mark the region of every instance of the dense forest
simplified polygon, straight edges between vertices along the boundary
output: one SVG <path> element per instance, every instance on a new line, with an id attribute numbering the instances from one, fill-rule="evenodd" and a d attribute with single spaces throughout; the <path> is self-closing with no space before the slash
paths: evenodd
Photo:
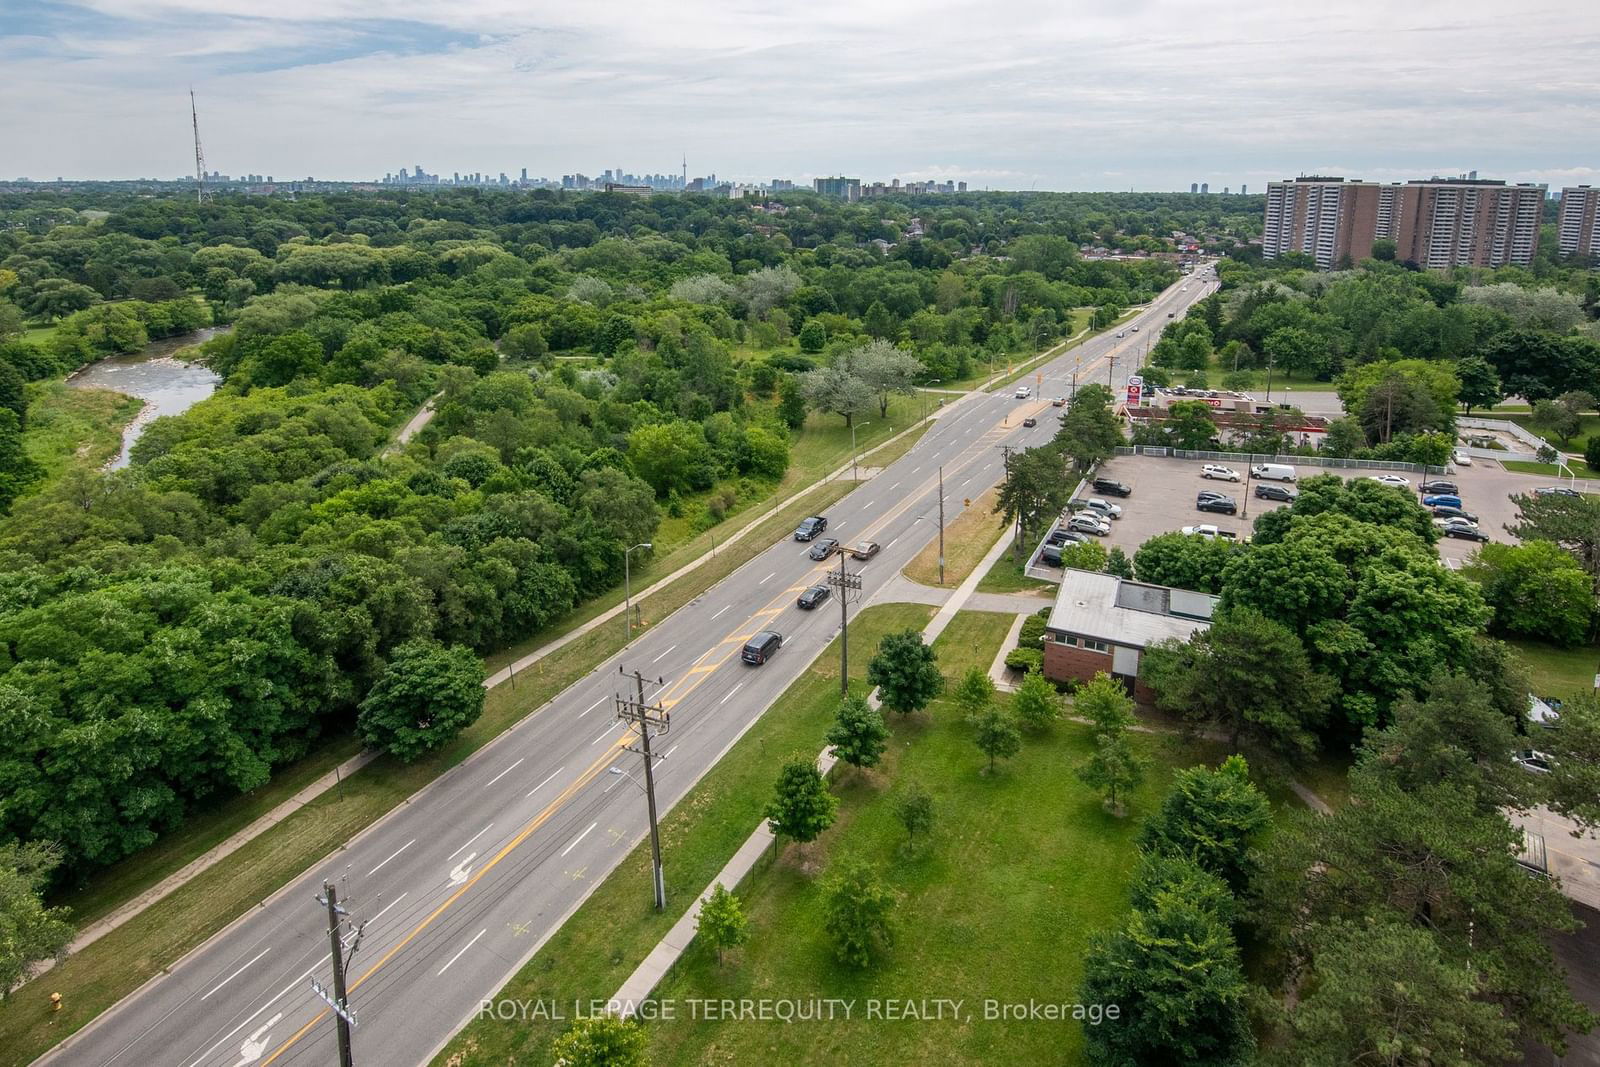
<path id="1" fill-rule="evenodd" d="M 1151 296 L 1177 276 L 1169 260 L 1086 260 L 1078 246 L 1133 234 L 1159 246 L 1173 230 L 1223 237 L 1230 224 L 1199 198 L 995 194 L 844 205 L 801 194 L 771 203 L 622 195 L 490 194 L 466 192 L 207 201 L 84 194 L 0 198 L 0 495 L 9 508 L 0 533 L 0 840 L 53 842 L 76 878 L 145 846 L 200 804 L 254 788 L 330 734 L 376 722 L 396 671 L 461 671 L 460 649 L 484 652 L 531 636 L 621 577 L 624 547 L 650 540 L 666 514 L 714 524 L 731 500 L 771 493 L 812 408 L 851 416 L 851 405 L 928 380 L 966 380 L 992 355 L 1035 350 Z M 47 479 L 19 447 L 32 387 L 99 358 L 210 323 L 232 326 L 201 349 L 225 384 L 184 415 L 156 420 L 136 443 L 130 468 L 107 473 L 80 465 Z M 431 401 L 436 416 L 404 446 L 396 430 Z M 830 373 L 847 400 L 826 394 Z"/>

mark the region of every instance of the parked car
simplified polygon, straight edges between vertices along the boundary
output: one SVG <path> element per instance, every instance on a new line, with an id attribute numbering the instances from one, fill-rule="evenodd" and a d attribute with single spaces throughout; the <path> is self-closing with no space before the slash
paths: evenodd
<path id="1" fill-rule="evenodd" d="M 1393 474 L 1382 474 L 1378 475 L 1365 476 L 1369 479 L 1392 487 L 1404 489 L 1409 489 L 1411 484 L 1409 480 L 1401 476 Z"/>
<path id="2" fill-rule="evenodd" d="M 1573 498 L 1580 498 L 1582 495 L 1575 490 L 1568 487 L 1560 486 L 1548 486 L 1534 489 L 1533 492 L 1535 496 L 1563 496 Z"/>
<path id="3" fill-rule="evenodd" d="M 751 637 L 742 648 L 741 657 L 745 663 L 759 666 L 772 657 L 783 643 L 783 635 L 776 630 L 764 630 Z"/>
<path id="4" fill-rule="evenodd" d="M 1013 393 L 1014 399 L 1028 399 L 1031 395 L 1031 391 L 1029 387 L 1025 386 L 1019 386 Z"/>
<path id="5" fill-rule="evenodd" d="M 1238 482 L 1242 479 L 1238 472 L 1226 466 L 1214 464 L 1206 464 L 1201 469 L 1201 478 L 1206 479 L 1224 480 L 1230 482 Z"/>
<path id="6" fill-rule="evenodd" d="M 1473 466 L 1471 457 L 1462 450 L 1457 449 L 1452 452 L 1452 462 L 1459 466 L 1466 467 Z"/>
<path id="7" fill-rule="evenodd" d="M 1551 759 L 1548 755 L 1534 749 L 1525 749 L 1517 752 L 1512 758 L 1512 762 L 1526 771 L 1537 774 L 1549 774 L 1551 770 Z"/>
<path id="8" fill-rule="evenodd" d="M 1091 513 L 1085 512 L 1072 516 L 1068 521 L 1067 526 L 1070 531 L 1092 534 L 1098 536 L 1106 536 L 1110 534 L 1111 530 L 1109 522 Z"/>
<path id="9" fill-rule="evenodd" d="M 1100 514 L 1109 519 L 1119 519 L 1123 513 L 1120 505 L 1113 504 L 1101 498 L 1089 498 L 1079 502 L 1080 510 L 1092 511 Z"/>
<path id="10" fill-rule="evenodd" d="M 1420 493 L 1425 495 L 1444 494 L 1454 494 L 1459 495 L 1459 484 L 1446 480 L 1429 480 L 1421 483 L 1418 488 Z"/>
<path id="11" fill-rule="evenodd" d="M 1205 512 L 1214 512 L 1232 515 L 1237 513 L 1237 503 L 1232 497 L 1216 495 L 1201 494 L 1197 499 L 1197 510 Z"/>
<path id="12" fill-rule="evenodd" d="M 796 601 L 797 607 L 803 610 L 810 610 L 815 608 L 831 597 L 831 589 L 826 585 L 813 585 L 802 592 Z"/>
<path id="13" fill-rule="evenodd" d="M 1231 541 L 1236 540 L 1236 534 L 1231 531 L 1223 530 L 1213 524 L 1199 524 L 1180 528 L 1180 532 L 1185 535 L 1203 537 L 1207 539 L 1221 539 Z"/>
<path id="14" fill-rule="evenodd" d="M 808 553 L 809 557 L 813 560 L 820 561 L 828 560 L 840 547 L 839 540 L 829 537 L 823 537 L 814 541 Z"/>
<path id="15" fill-rule="evenodd" d="M 1449 506 L 1437 506 L 1432 509 L 1433 516 L 1437 519 L 1452 518 L 1460 518 L 1474 523 L 1478 521 L 1478 517 L 1457 507 Z"/>
<path id="16" fill-rule="evenodd" d="M 875 557 L 882 548 L 876 541 L 863 541 L 857 543 L 851 550 L 852 557 L 857 560 L 869 560 Z"/>
<path id="17" fill-rule="evenodd" d="M 1251 467 L 1251 473 L 1255 479 L 1294 482 L 1298 479 L 1295 468 L 1289 465 L 1281 464 L 1258 464 Z"/>
<path id="18" fill-rule="evenodd" d="M 1029 416 L 1024 418 L 1022 425 L 1026 428 L 1037 427 L 1037 417 Z"/>
<path id="19" fill-rule="evenodd" d="M 1461 524 L 1444 527 L 1440 532 L 1445 536 L 1460 539 L 1471 540 L 1480 543 L 1486 543 L 1490 540 L 1487 534 L 1483 533 L 1475 524 Z"/>
<path id="20" fill-rule="evenodd" d="M 1046 538 L 1046 544 L 1058 547 L 1068 543 L 1088 543 L 1089 539 L 1082 534 L 1057 526 Z"/>
<path id="21" fill-rule="evenodd" d="M 794 540 L 803 542 L 811 540 L 827 528 L 828 521 L 825 516 L 811 516 L 804 519 L 794 532 Z"/>
<path id="22" fill-rule="evenodd" d="M 1060 567 L 1062 563 L 1061 546 L 1057 544 L 1047 544 L 1041 549 L 1039 558 L 1045 565 Z"/>
<path id="23" fill-rule="evenodd" d="M 1457 508 L 1463 508 L 1461 497 L 1451 494 L 1438 494 L 1423 497 L 1421 503 L 1426 507 L 1430 508 L 1442 506 L 1447 506 Z"/>
<path id="24" fill-rule="evenodd" d="M 1052 407 L 1064 407 L 1066 404 L 1066 397 L 1057 396 L 1052 399 L 1051 403 Z"/>
<path id="25" fill-rule="evenodd" d="M 1131 495 L 1131 487 L 1115 479 L 1104 477 L 1096 477 L 1091 483 L 1094 490 L 1099 493 L 1112 496 L 1127 497 Z"/>
<path id="26" fill-rule="evenodd" d="M 1282 485 L 1267 483 L 1260 483 L 1255 486 L 1254 494 L 1257 499 L 1265 499 L 1293 503 L 1298 497 L 1297 491 Z"/>

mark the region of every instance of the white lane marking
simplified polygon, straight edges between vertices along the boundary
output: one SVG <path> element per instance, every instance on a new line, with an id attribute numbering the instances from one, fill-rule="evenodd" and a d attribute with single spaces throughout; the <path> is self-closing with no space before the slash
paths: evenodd
<path id="1" fill-rule="evenodd" d="M 448 856 L 445 858 L 447 862 L 463 851 L 492 827 L 493 823 L 491 822 Z"/>
<path id="2" fill-rule="evenodd" d="M 735 695 L 744 684 L 740 682 L 719 701 L 719 705 L 725 703 Z"/>
<path id="3" fill-rule="evenodd" d="M 675 744 L 663 754 L 661 758 L 665 759 L 671 756 L 672 753 L 676 751 L 680 744 Z"/>
<path id="4" fill-rule="evenodd" d="M 542 781 L 526 794 L 526 797 L 530 797 L 541 788 L 552 780 L 565 770 L 564 766 L 555 771 Z"/>
<path id="5" fill-rule="evenodd" d="M 608 793 L 617 785 L 621 782 L 621 775 L 612 776 L 612 781 L 602 791 L 603 794 Z"/>
<path id="6" fill-rule="evenodd" d="M 757 584 L 759 585 L 764 584 L 773 577 L 774 577 L 776 572 L 775 571 L 770 573 Z"/>
<path id="7" fill-rule="evenodd" d="M 271 950 L 269 946 L 220 982 L 199 999 L 203 1001 L 222 988 L 245 970 L 256 962 Z"/>
<path id="8" fill-rule="evenodd" d="M 375 924 L 378 919 L 389 910 L 395 906 L 408 895 L 408 892 L 403 892 L 393 901 L 382 909 L 367 922 Z"/>
<path id="9" fill-rule="evenodd" d="M 525 758 L 520 758 L 487 783 L 484 788 L 487 789 L 513 770 L 523 762 Z"/>
<path id="10" fill-rule="evenodd" d="M 239 1067 L 259 1061 L 270 1044 L 269 1037 L 269 1030 L 283 1018 L 283 1013 L 279 1012 L 249 1035 L 240 1047 L 240 1058 L 234 1066 Z"/>
<path id="11" fill-rule="evenodd" d="M 833 528 L 837 531 L 845 525 L 848 520 L 847 520 L 836 523 Z"/>
<path id="12" fill-rule="evenodd" d="M 562 858 L 567 855 L 597 826 L 597 822 L 594 822 L 574 839 L 561 853 Z"/>
<path id="13" fill-rule="evenodd" d="M 374 874 L 389 862 L 415 843 L 415 839 L 412 839 L 378 864 L 367 873 L 368 878 Z"/>
<path id="14" fill-rule="evenodd" d="M 914 474 L 920 471 L 920 465 L 911 469 L 910 473 Z"/>
<path id="15" fill-rule="evenodd" d="M 729 609 L 732 605 L 727 605 L 720 609 L 712 616 L 711 621 L 714 621 Z"/>
<path id="16" fill-rule="evenodd" d="M 623 724 L 619 721 L 614 723 L 592 741 L 591 746 L 602 740 L 610 733 Z"/>
<path id="17" fill-rule="evenodd" d="M 436 976 L 441 976 L 451 966 L 487 932 L 487 928 L 485 928 L 476 935 L 460 950 L 437 972 Z"/>
<path id="18" fill-rule="evenodd" d="M 673 651 L 676 647 L 675 643 L 656 657 L 651 660 L 652 664 L 657 662 Z"/>
<path id="19" fill-rule="evenodd" d="M 891 492 L 899 487 L 902 483 L 897 481 L 897 482 L 890 486 L 888 490 Z"/>
<path id="20" fill-rule="evenodd" d="M 450 871 L 449 878 L 450 884 L 455 885 L 466 881 L 472 870 L 470 865 L 478 853 L 474 852 L 468 854 L 465 858 Z"/>
<path id="21" fill-rule="evenodd" d="M 604 702 L 609 698 L 602 697 L 592 704 L 582 712 L 581 711 L 578 717 L 586 715 Z"/>
<path id="22" fill-rule="evenodd" d="M 884 546 L 885 550 L 892 547 L 897 541 L 898 537 L 894 538 L 896 539 L 891 540 L 888 544 Z"/>

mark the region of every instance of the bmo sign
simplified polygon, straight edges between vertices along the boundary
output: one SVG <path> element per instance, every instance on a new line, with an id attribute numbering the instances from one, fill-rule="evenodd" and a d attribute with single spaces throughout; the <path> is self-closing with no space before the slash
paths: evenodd
<path id="1" fill-rule="evenodd" d="M 1140 407 L 1143 389 L 1142 376 L 1130 376 L 1127 382 L 1126 404 L 1130 407 Z"/>

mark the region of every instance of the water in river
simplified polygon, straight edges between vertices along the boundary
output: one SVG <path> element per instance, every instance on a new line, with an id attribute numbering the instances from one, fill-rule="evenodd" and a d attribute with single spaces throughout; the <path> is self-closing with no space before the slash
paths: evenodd
<path id="1" fill-rule="evenodd" d="M 124 467 L 129 463 L 129 451 L 150 421 L 158 417 L 179 414 L 212 394 L 222 379 L 203 364 L 182 361 L 173 355 L 181 350 L 200 343 L 222 331 L 212 327 L 151 343 L 138 353 L 108 357 L 88 366 L 69 379 L 69 385 L 78 388 L 102 388 L 137 397 L 145 402 L 144 409 L 124 428 L 121 451 L 108 465 L 108 470 Z"/>

